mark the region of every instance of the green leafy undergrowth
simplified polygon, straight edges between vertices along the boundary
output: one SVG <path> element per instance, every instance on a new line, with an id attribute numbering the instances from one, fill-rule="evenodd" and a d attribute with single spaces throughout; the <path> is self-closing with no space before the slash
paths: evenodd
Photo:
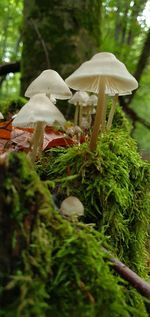
<path id="1" fill-rule="evenodd" d="M 51 316 L 56 317 L 98 317 L 96 316 L 106 317 L 110 316 L 117 317 L 147 317 L 143 302 L 142 297 L 133 290 L 134 296 L 128 293 L 128 284 L 123 282 L 114 272 L 112 266 L 106 261 L 102 245 L 108 246 L 107 240 L 104 236 L 103 232 L 98 232 L 88 224 L 76 223 L 70 223 L 66 220 L 62 218 L 58 211 L 55 210 L 51 196 L 45 185 L 40 180 L 33 168 L 31 164 L 22 153 L 18 154 L 12 153 L 4 159 L 2 158 L 0 162 L 0 181 L 1 185 L 0 198 L 1 203 L 0 210 L 0 293 L 1 300 L 0 313 L 0 317 L 47 317 Z M 138 298 L 136 302 L 131 299 L 134 297 Z"/>
<path id="2" fill-rule="evenodd" d="M 150 216 L 150 212 L 149 208 L 150 202 L 149 190 L 150 186 L 150 165 L 141 159 L 137 151 L 135 142 L 125 131 L 114 130 L 109 133 L 104 134 L 99 141 L 97 148 L 96 153 L 90 153 L 86 143 L 66 149 L 53 149 L 46 152 L 41 161 L 37 166 L 37 170 L 42 178 L 49 180 L 49 184 L 53 189 L 53 193 L 56 202 L 59 208 L 61 202 L 66 196 L 71 195 L 77 196 L 81 201 L 85 208 L 85 215 L 82 220 L 86 223 L 92 223 L 96 224 L 96 230 L 104 229 L 106 236 L 110 237 L 114 252 L 133 269 L 140 273 L 144 272 L 145 244 L 148 223 Z"/>

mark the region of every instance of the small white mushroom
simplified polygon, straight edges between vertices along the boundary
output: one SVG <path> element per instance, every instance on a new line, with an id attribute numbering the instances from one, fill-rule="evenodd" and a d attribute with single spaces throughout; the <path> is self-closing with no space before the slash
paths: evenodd
<path id="1" fill-rule="evenodd" d="M 72 74 L 66 79 L 66 83 L 73 89 L 86 91 L 96 93 L 98 94 L 98 100 L 96 113 L 95 120 L 91 137 L 90 144 L 90 150 L 94 151 L 96 148 L 99 130 L 103 132 L 105 128 L 106 115 L 106 111 L 105 94 L 112 95 L 124 95 L 129 93 L 138 87 L 138 84 L 135 78 L 129 73 L 124 64 L 117 59 L 112 53 L 105 52 L 94 55 L 89 61 L 84 63 Z"/>
<path id="2" fill-rule="evenodd" d="M 44 70 L 36 79 L 32 81 L 30 85 L 28 87 L 25 93 L 25 96 L 30 98 L 37 94 L 41 93 L 45 93 L 47 97 L 52 98 L 58 99 L 62 99 L 62 100 L 71 98 L 72 94 L 70 90 L 64 81 L 59 74 L 55 71 L 51 69 L 47 69 L 49 70 Z"/>
<path id="3" fill-rule="evenodd" d="M 32 139 L 33 148 L 29 156 L 30 156 L 31 160 L 34 162 L 38 153 L 42 147 L 43 143 L 44 134 L 45 126 L 48 125 L 52 125 L 56 122 L 57 122 L 62 125 L 64 125 L 65 121 L 65 119 L 61 112 L 57 109 L 57 108 L 49 99 L 45 94 L 38 94 L 31 97 L 31 98 L 21 109 L 17 114 L 16 118 L 13 120 L 12 125 L 16 127 L 27 127 L 34 128 L 34 133 Z"/>
<path id="4" fill-rule="evenodd" d="M 91 96 L 90 94 L 87 104 L 88 106 L 95 107 L 97 106 L 98 99 L 97 95 L 93 94 Z"/>
<path id="5" fill-rule="evenodd" d="M 82 114 L 82 107 L 86 106 L 89 96 L 86 92 L 82 91 L 77 91 L 73 96 L 68 102 L 72 104 L 76 107 L 75 111 L 74 120 L 74 124 L 77 125 L 81 126 Z"/>
<path id="6" fill-rule="evenodd" d="M 84 118 L 83 124 L 82 123 L 81 127 L 84 127 L 85 125 L 85 121 L 86 123 L 87 128 L 90 128 L 91 126 L 92 119 L 91 115 L 96 113 L 96 110 L 95 109 L 97 105 L 98 99 L 97 95 L 91 94 L 93 95 L 89 96 L 89 98 L 87 102 L 87 106 L 83 109 L 83 114 L 84 114 L 86 118 Z M 82 125 L 84 124 L 84 126 Z"/>
<path id="7" fill-rule="evenodd" d="M 76 197 L 74 196 L 70 196 L 63 200 L 63 202 L 61 204 L 60 209 L 60 213 L 65 217 L 72 221 L 75 221 L 79 219 L 77 218 L 84 215 L 84 207 L 80 200 Z"/>

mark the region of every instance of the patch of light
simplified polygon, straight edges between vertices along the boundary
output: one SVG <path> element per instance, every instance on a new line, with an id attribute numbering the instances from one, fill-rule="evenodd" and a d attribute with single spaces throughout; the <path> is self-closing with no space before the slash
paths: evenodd
<path id="1" fill-rule="evenodd" d="M 144 27 L 145 26 L 148 28 L 150 28 L 150 0 L 148 0 L 141 16 L 138 17 L 138 20 L 140 24 Z"/>
<path id="2" fill-rule="evenodd" d="M 10 59 L 8 57 L 4 57 L 3 60 L 5 62 L 10 62 Z"/>
<path id="3" fill-rule="evenodd" d="M 134 5 L 134 1 L 131 1 L 130 6 L 131 7 L 135 6 Z"/>
<path id="4" fill-rule="evenodd" d="M 14 73 L 9 73 L 8 77 L 10 78 L 14 77 Z"/>

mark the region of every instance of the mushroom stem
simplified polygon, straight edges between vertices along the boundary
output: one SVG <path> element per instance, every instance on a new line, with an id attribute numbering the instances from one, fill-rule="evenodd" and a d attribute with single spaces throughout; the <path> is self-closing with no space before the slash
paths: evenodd
<path id="1" fill-rule="evenodd" d="M 110 111 L 109 114 L 108 118 L 107 127 L 106 126 L 108 132 L 111 128 L 113 119 L 117 104 L 118 98 L 118 94 L 116 94 L 113 98 L 112 106 Z"/>
<path id="2" fill-rule="evenodd" d="M 81 127 L 82 123 L 82 106 L 80 104 L 79 109 L 79 127 Z"/>
<path id="3" fill-rule="evenodd" d="M 98 101 L 97 106 L 95 119 L 92 133 L 89 147 L 91 151 L 95 151 L 97 143 L 98 136 L 99 130 L 102 132 L 104 131 L 105 125 L 106 110 L 105 95 L 105 84 L 103 80 L 100 83 L 98 98 Z"/>
<path id="4" fill-rule="evenodd" d="M 37 122 L 35 128 L 35 129 L 32 140 L 33 145 L 33 149 L 32 150 L 29 154 L 29 156 L 32 162 L 34 162 L 38 153 L 38 150 L 39 152 L 43 144 L 44 130 L 45 126 L 45 122 Z"/>
<path id="5" fill-rule="evenodd" d="M 74 118 L 74 125 L 78 125 L 78 121 L 79 111 L 79 104 L 76 105 L 76 106 Z"/>
<path id="6" fill-rule="evenodd" d="M 49 93 L 46 93 L 46 95 L 50 100 L 51 96 L 51 93 L 47 92 Z"/>

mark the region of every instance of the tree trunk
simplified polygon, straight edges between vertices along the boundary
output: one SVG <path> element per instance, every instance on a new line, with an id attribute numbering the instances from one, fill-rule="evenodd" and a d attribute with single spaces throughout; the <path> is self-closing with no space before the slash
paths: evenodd
<path id="1" fill-rule="evenodd" d="M 148 64 L 148 60 L 150 55 L 150 30 L 149 30 L 145 39 L 145 41 L 143 45 L 143 50 L 142 48 L 141 54 L 138 61 L 134 75 L 134 76 L 139 83 L 141 79 L 141 77 L 144 71 L 147 64 Z M 120 104 L 125 112 L 132 116 L 131 117 L 133 120 L 133 113 L 135 112 L 129 109 L 128 108 L 128 107 L 132 100 L 136 92 L 136 90 L 133 90 L 132 94 L 124 98 L 125 97 L 120 97 Z M 131 113 L 132 111 L 132 115 Z M 137 121 L 139 121 L 138 119 Z"/>
<path id="2" fill-rule="evenodd" d="M 56 70 L 64 78 L 68 76 L 73 71 L 84 61 L 90 57 L 99 50 L 100 36 L 101 0 L 93 0 L 92 2 L 89 0 L 53 0 L 49 1 L 45 0 L 24 0 L 24 17 L 23 40 L 23 47 L 21 69 L 21 93 L 24 94 L 25 90 L 32 80 L 38 76 L 44 69 L 50 68 Z"/>

